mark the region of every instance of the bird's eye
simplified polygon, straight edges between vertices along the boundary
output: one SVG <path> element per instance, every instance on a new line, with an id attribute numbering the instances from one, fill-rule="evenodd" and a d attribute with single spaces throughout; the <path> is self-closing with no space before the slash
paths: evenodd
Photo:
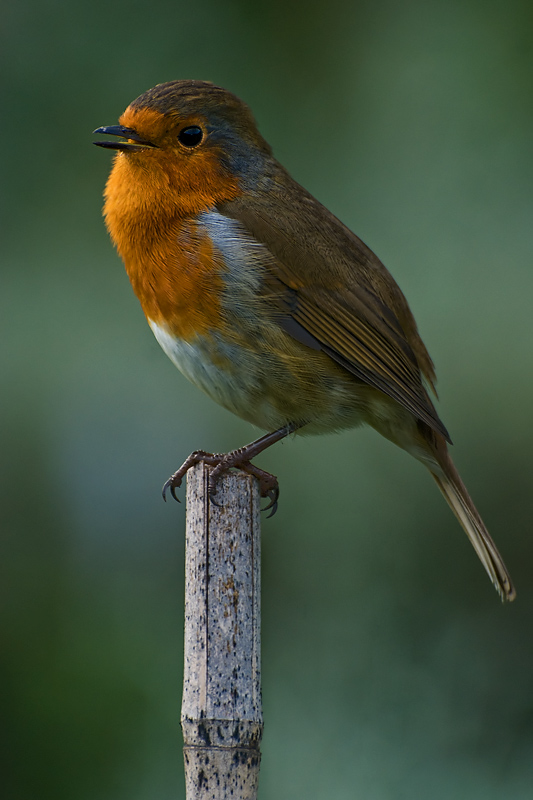
<path id="1" fill-rule="evenodd" d="M 178 135 L 178 139 L 180 143 L 187 147 L 194 147 L 199 144 L 202 140 L 203 136 L 203 132 L 201 128 L 197 126 L 190 126 L 182 129 Z"/>

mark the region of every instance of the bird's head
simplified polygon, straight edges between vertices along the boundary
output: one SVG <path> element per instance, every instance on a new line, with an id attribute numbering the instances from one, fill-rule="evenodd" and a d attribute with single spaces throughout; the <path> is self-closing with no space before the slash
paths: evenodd
<path id="1" fill-rule="evenodd" d="M 180 80 L 158 85 L 144 93 L 130 104 L 119 119 L 119 125 L 98 128 L 95 133 L 111 136 L 115 139 L 93 142 L 98 146 L 118 151 L 117 164 L 126 160 L 129 168 L 137 168 L 148 177 L 163 172 L 171 186 L 180 193 L 195 192 L 225 199 L 224 193 L 235 196 L 237 186 L 241 189 L 258 178 L 271 154 L 270 147 L 259 133 L 249 108 L 235 95 L 211 83 L 191 80 Z"/>

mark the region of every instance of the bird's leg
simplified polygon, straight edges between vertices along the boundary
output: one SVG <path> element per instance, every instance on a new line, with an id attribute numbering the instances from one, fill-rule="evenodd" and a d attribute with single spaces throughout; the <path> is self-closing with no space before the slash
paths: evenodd
<path id="1" fill-rule="evenodd" d="M 215 502 L 213 498 L 216 493 L 216 483 L 222 473 L 233 468 L 239 469 L 257 478 L 260 485 L 261 496 L 269 498 L 270 502 L 264 510 L 272 509 L 269 516 L 273 515 L 277 509 L 279 490 L 278 482 L 276 477 L 252 464 L 251 460 L 270 446 L 281 440 L 303 426 L 304 423 L 289 423 L 288 425 L 265 435 L 247 445 L 227 453 L 214 454 L 203 451 L 196 451 L 191 454 L 182 465 L 164 484 L 162 492 L 165 500 L 168 489 L 175 500 L 179 500 L 175 492 L 181 486 L 182 480 L 191 467 L 202 461 L 214 467 L 210 474 L 208 491 L 211 501 Z"/>

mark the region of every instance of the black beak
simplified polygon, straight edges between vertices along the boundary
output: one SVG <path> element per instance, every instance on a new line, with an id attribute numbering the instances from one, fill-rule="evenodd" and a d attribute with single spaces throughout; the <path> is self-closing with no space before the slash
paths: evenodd
<path id="1" fill-rule="evenodd" d="M 96 141 L 92 144 L 106 148 L 124 151 L 138 151 L 143 149 L 156 147 L 150 142 L 142 139 L 135 130 L 119 125 L 114 126 L 100 127 L 93 132 L 96 134 L 102 134 L 121 137 L 127 141 Z"/>

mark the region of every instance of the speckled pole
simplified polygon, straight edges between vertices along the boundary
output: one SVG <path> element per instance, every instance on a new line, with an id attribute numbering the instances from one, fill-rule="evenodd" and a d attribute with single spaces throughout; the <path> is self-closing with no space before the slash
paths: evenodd
<path id="1" fill-rule="evenodd" d="M 256 800 L 260 761 L 259 747 L 263 729 L 260 674 L 260 540 L 259 493 L 257 481 L 245 473 L 226 473 L 218 480 L 216 499 L 218 506 L 208 500 L 207 487 L 209 468 L 202 462 L 189 471 L 187 481 L 187 506 L 184 687 L 181 720 L 183 734 L 187 800 Z"/>

